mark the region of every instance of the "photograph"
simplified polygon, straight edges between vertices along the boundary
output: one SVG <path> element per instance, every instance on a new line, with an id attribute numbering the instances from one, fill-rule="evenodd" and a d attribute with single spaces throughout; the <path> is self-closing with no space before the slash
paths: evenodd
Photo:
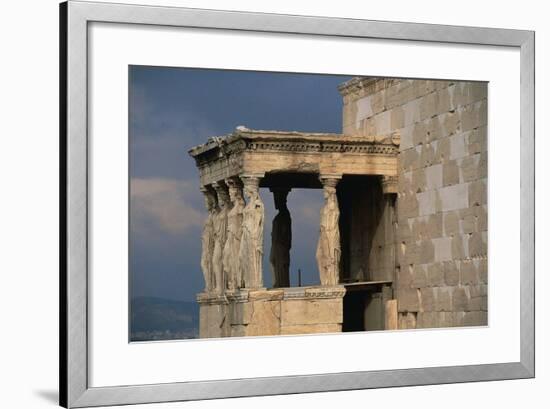
<path id="1" fill-rule="evenodd" d="M 550 243 L 550 185 L 544 176 L 550 174 L 549 118 L 550 26 L 543 2 L 529 0 L 496 9 L 492 3 L 467 0 L 448 8 L 433 0 L 383 2 L 271 0 L 32 0 L 5 2 L 2 29 L 2 134 L 3 216 L 2 289 L 1 408 L 46 409 L 50 408 L 253 409 L 309 408 L 326 409 L 363 405 L 384 408 L 456 409 L 546 407 L 550 382 L 550 354 L 540 350 L 550 339 L 549 259 L 544 254 Z"/>
<path id="2" fill-rule="evenodd" d="M 298 335 L 369 331 L 488 326 L 488 165 L 487 144 L 488 82 L 213 69 L 128 65 L 129 182 L 129 338 L 130 342 L 206 338 Z"/>

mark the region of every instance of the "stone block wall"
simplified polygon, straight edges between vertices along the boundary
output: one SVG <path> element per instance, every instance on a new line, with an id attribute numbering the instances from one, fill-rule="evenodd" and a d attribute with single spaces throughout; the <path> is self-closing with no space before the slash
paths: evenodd
<path id="1" fill-rule="evenodd" d="M 395 264 L 394 293 L 398 303 L 398 328 L 419 328 L 480 325 L 487 325 L 487 83 L 421 80 L 375 79 L 355 79 L 343 85 L 340 90 L 344 98 L 343 133 L 350 135 L 376 135 L 381 137 L 400 134 L 400 143 L 395 246 L 396 253 Z"/>

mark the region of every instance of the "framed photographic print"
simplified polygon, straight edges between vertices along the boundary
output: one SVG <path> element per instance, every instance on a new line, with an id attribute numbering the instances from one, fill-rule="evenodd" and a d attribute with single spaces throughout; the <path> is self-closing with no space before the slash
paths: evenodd
<path id="1" fill-rule="evenodd" d="M 526 31 L 69 1 L 61 5 L 61 350 L 60 403 L 67 408 L 522 378 L 534 377 L 534 32 Z"/>

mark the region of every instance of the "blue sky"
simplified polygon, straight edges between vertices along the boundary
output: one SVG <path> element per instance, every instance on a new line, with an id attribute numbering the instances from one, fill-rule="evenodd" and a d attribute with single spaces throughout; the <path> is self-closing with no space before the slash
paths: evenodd
<path id="1" fill-rule="evenodd" d="M 190 147 L 203 143 L 211 136 L 228 134 L 240 124 L 253 129 L 290 130 L 341 133 L 341 118 L 342 102 L 336 86 L 351 77 L 341 76 L 132 66 L 130 70 L 130 247 L 130 281 L 132 296 L 152 296 L 192 302 L 204 286 L 200 267 L 200 239 L 205 212 L 202 195 L 199 190 L 198 173 L 194 161 L 187 153 Z M 319 282 L 315 256 L 318 233 L 319 212 L 322 202 L 321 190 L 293 190 L 289 195 L 288 201 L 293 223 L 293 247 L 291 251 L 291 285 L 297 282 L 297 268 L 301 269 L 304 284 L 313 284 Z M 268 261 L 272 220 L 275 214 L 271 192 L 263 188 L 261 194 L 266 208 L 264 242 L 264 284 L 269 287 L 271 283 Z"/>

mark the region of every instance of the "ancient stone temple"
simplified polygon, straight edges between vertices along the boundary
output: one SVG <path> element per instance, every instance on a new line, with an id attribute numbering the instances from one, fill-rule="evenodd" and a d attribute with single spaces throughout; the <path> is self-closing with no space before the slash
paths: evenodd
<path id="1" fill-rule="evenodd" d="M 343 134 L 255 130 L 239 127 L 229 135 L 212 138 L 189 151 L 197 165 L 208 214 L 203 230 L 201 263 L 205 284 L 204 291 L 196 296 L 200 306 L 200 337 L 298 334 L 487 324 L 487 213 L 486 84 L 441 81 L 356 78 L 338 87 L 344 101 Z M 323 189 L 324 203 L 320 213 L 316 255 L 320 286 L 291 287 L 289 276 L 290 251 L 292 244 L 292 209 L 287 206 L 287 198 L 293 189 Z M 273 220 L 265 220 L 264 207 L 259 192 L 260 187 L 272 192 L 277 214 Z M 269 257 L 274 288 L 263 287 L 262 257 Z M 268 222 L 272 227 L 271 243 L 263 243 L 263 231 Z"/>

